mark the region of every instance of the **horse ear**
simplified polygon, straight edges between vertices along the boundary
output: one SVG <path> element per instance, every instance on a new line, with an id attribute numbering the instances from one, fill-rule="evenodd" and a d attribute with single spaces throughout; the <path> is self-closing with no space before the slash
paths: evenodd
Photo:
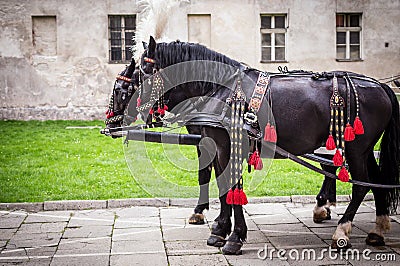
<path id="1" fill-rule="evenodd" d="M 148 55 L 149 57 L 153 57 L 155 53 L 156 46 L 156 42 L 154 38 L 152 37 L 154 36 L 150 36 L 149 44 L 148 49 Z"/>
<path id="2" fill-rule="evenodd" d="M 145 51 L 148 47 L 148 43 L 147 43 L 143 41 L 142 40 L 143 47 Z"/>
<path id="3" fill-rule="evenodd" d="M 133 57 L 132 57 L 130 65 L 129 65 L 125 74 L 126 77 L 131 77 L 134 71 L 135 67 L 135 61 Z"/>

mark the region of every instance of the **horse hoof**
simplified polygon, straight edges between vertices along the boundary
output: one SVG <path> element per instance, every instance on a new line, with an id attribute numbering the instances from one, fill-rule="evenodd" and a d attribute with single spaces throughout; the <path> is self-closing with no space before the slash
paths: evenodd
<path id="1" fill-rule="evenodd" d="M 216 235 L 212 234 L 208 239 L 207 241 L 207 245 L 217 247 L 222 247 L 224 246 L 226 242 L 225 238 L 224 238 L 221 236 Z"/>
<path id="2" fill-rule="evenodd" d="M 188 223 L 190 224 L 197 225 L 201 225 L 205 223 L 204 219 L 204 215 L 203 214 L 195 213 L 196 214 L 192 214 L 190 218 L 188 219 Z"/>
<path id="3" fill-rule="evenodd" d="M 330 208 L 326 207 L 325 208 L 327 211 L 327 215 L 326 220 L 331 220 L 331 212 Z"/>
<path id="4" fill-rule="evenodd" d="M 343 238 L 341 238 L 337 240 L 333 240 L 331 244 L 331 248 L 339 251 L 340 250 L 346 250 L 352 247 L 351 243 L 347 240 Z"/>
<path id="5" fill-rule="evenodd" d="M 366 244 L 372 246 L 385 246 L 385 244 L 384 237 L 377 235 L 379 234 L 373 233 L 369 233 L 366 239 Z"/>
<path id="6" fill-rule="evenodd" d="M 222 251 L 224 255 L 241 255 L 242 253 L 242 252 L 241 248 L 243 244 L 241 242 L 237 242 L 227 241 L 225 245 L 223 246 Z"/>
<path id="7" fill-rule="evenodd" d="M 326 220 L 331 220 L 331 210 L 329 208 L 325 207 L 324 208 L 326 212 L 325 214 L 325 212 L 321 213 L 315 213 L 314 211 L 313 219 L 314 223 L 321 223 Z"/>

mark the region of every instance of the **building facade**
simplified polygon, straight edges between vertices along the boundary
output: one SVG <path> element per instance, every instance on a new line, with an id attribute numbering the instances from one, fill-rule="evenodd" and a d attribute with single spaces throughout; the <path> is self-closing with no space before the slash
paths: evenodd
<path id="1" fill-rule="evenodd" d="M 141 7 L 131 0 L 87 0 L 73 1 L 51 0 L 0 0 L 0 100 L 0 119 L 103 119 L 116 74 L 124 69 L 131 56 L 130 49 L 137 22 L 141 19 Z M 400 0 L 267 0 L 187 0 L 179 3 L 171 12 L 165 34 L 169 39 L 202 43 L 210 48 L 261 70 L 277 72 L 278 66 L 286 66 L 290 69 L 299 69 L 317 71 L 343 70 L 356 72 L 377 78 L 387 78 L 400 74 Z"/>

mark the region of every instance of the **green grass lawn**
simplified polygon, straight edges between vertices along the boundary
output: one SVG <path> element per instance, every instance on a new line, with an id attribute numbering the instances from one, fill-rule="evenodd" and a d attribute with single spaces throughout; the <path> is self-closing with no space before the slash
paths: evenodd
<path id="1" fill-rule="evenodd" d="M 135 162 L 130 161 L 129 153 L 139 151 L 132 148 L 133 141 L 126 148 L 121 139 L 115 139 L 99 134 L 99 128 L 67 129 L 67 127 L 88 126 L 103 126 L 103 121 L 0 121 L 0 202 L 34 202 L 50 200 L 95 199 L 146 197 L 153 196 L 147 192 L 150 186 L 162 191 L 171 196 L 197 197 L 197 175 L 194 167 L 196 163 L 196 157 L 195 146 L 181 146 L 169 147 L 167 155 L 174 157 L 174 149 L 189 161 L 193 170 L 188 172 L 170 165 L 160 144 L 146 144 L 146 150 L 151 158 L 152 165 L 167 183 L 172 183 L 187 186 L 191 189 L 186 193 L 178 192 L 174 186 L 163 186 L 157 175 L 153 176 L 146 158 L 138 158 L 139 154 L 135 154 Z M 322 176 L 287 160 L 274 160 L 267 176 L 262 176 L 257 187 L 251 187 L 248 191 L 248 196 L 304 195 L 317 195 L 323 180 Z M 133 167 L 138 171 L 149 174 L 149 178 L 145 180 L 132 176 L 128 166 Z M 350 184 L 338 183 L 337 194 L 349 194 L 351 188 Z M 245 181 L 251 179 L 252 175 L 245 174 Z M 216 186 L 215 181 L 212 185 L 214 192 Z M 128 154 L 126 162 L 124 153 Z M 145 181 L 145 191 L 142 187 Z"/>

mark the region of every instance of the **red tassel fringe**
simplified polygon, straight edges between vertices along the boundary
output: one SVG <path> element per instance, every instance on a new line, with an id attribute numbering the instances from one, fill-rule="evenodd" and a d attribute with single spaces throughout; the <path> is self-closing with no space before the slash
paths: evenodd
<path id="1" fill-rule="evenodd" d="M 243 190 L 242 188 L 240 191 L 239 189 L 239 202 L 238 200 L 239 204 L 237 205 L 246 205 L 248 202 L 247 197 L 244 191 Z"/>
<path id="2" fill-rule="evenodd" d="M 141 104 L 141 98 L 138 98 L 137 101 L 137 106 L 138 108 Z"/>
<path id="3" fill-rule="evenodd" d="M 230 205 L 233 204 L 233 194 L 234 194 L 232 189 L 230 189 L 227 194 L 226 201 L 226 203 Z"/>
<path id="4" fill-rule="evenodd" d="M 257 149 L 250 157 L 248 163 L 250 165 L 254 166 L 254 169 L 257 170 L 262 170 L 263 166 L 262 159 L 261 160 L 259 152 Z"/>
<path id="5" fill-rule="evenodd" d="M 114 116 L 114 114 L 112 110 L 111 112 L 107 112 L 106 118 L 108 119 Z"/>
<path id="6" fill-rule="evenodd" d="M 269 123 L 267 123 L 267 124 L 264 131 L 264 141 L 269 142 L 276 143 L 277 141 L 277 135 L 275 127 Z"/>
<path id="7" fill-rule="evenodd" d="M 354 127 L 354 132 L 356 135 L 360 135 L 364 134 L 364 129 L 363 124 L 359 117 L 357 116 L 355 119 L 353 127 Z"/>
<path id="8" fill-rule="evenodd" d="M 240 192 L 238 188 L 236 188 L 233 193 L 233 204 L 238 205 L 240 205 Z"/>
<path id="9" fill-rule="evenodd" d="M 246 205 L 248 202 L 247 196 L 246 196 L 245 192 L 241 189 L 236 188 L 235 190 L 230 189 L 228 192 L 226 199 L 226 203 L 230 205 L 234 204 L 237 205 Z"/>
<path id="10" fill-rule="evenodd" d="M 355 139 L 355 135 L 354 130 L 349 123 L 347 123 L 344 134 L 344 140 L 347 141 L 353 141 Z"/>
<path id="11" fill-rule="evenodd" d="M 270 135 L 270 142 L 275 143 L 277 142 L 277 135 L 276 130 L 274 126 L 271 126 Z"/>
<path id="12" fill-rule="evenodd" d="M 263 168 L 263 163 L 261 158 L 259 157 L 256 162 L 255 169 L 256 170 L 262 170 Z"/>
<path id="13" fill-rule="evenodd" d="M 334 139 L 332 135 L 329 135 L 329 136 L 326 142 L 326 149 L 328 150 L 332 150 L 336 149 L 336 145 Z"/>
<path id="14" fill-rule="evenodd" d="M 265 126 L 264 137 L 264 141 L 265 141 L 269 142 L 271 137 L 271 127 L 270 123 L 267 123 L 266 128 Z"/>
<path id="15" fill-rule="evenodd" d="M 343 164 L 343 158 L 339 150 L 340 149 L 337 149 L 335 154 L 333 158 L 333 162 L 335 166 L 342 166 Z"/>
<path id="16" fill-rule="evenodd" d="M 164 115 L 166 110 L 168 110 L 168 108 L 165 104 L 163 107 L 164 108 L 158 107 L 157 111 L 160 115 Z"/>
<path id="17" fill-rule="evenodd" d="M 349 174 L 346 168 L 343 166 L 340 171 L 338 175 L 339 180 L 343 182 L 348 182 L 349 180 Z"/>

